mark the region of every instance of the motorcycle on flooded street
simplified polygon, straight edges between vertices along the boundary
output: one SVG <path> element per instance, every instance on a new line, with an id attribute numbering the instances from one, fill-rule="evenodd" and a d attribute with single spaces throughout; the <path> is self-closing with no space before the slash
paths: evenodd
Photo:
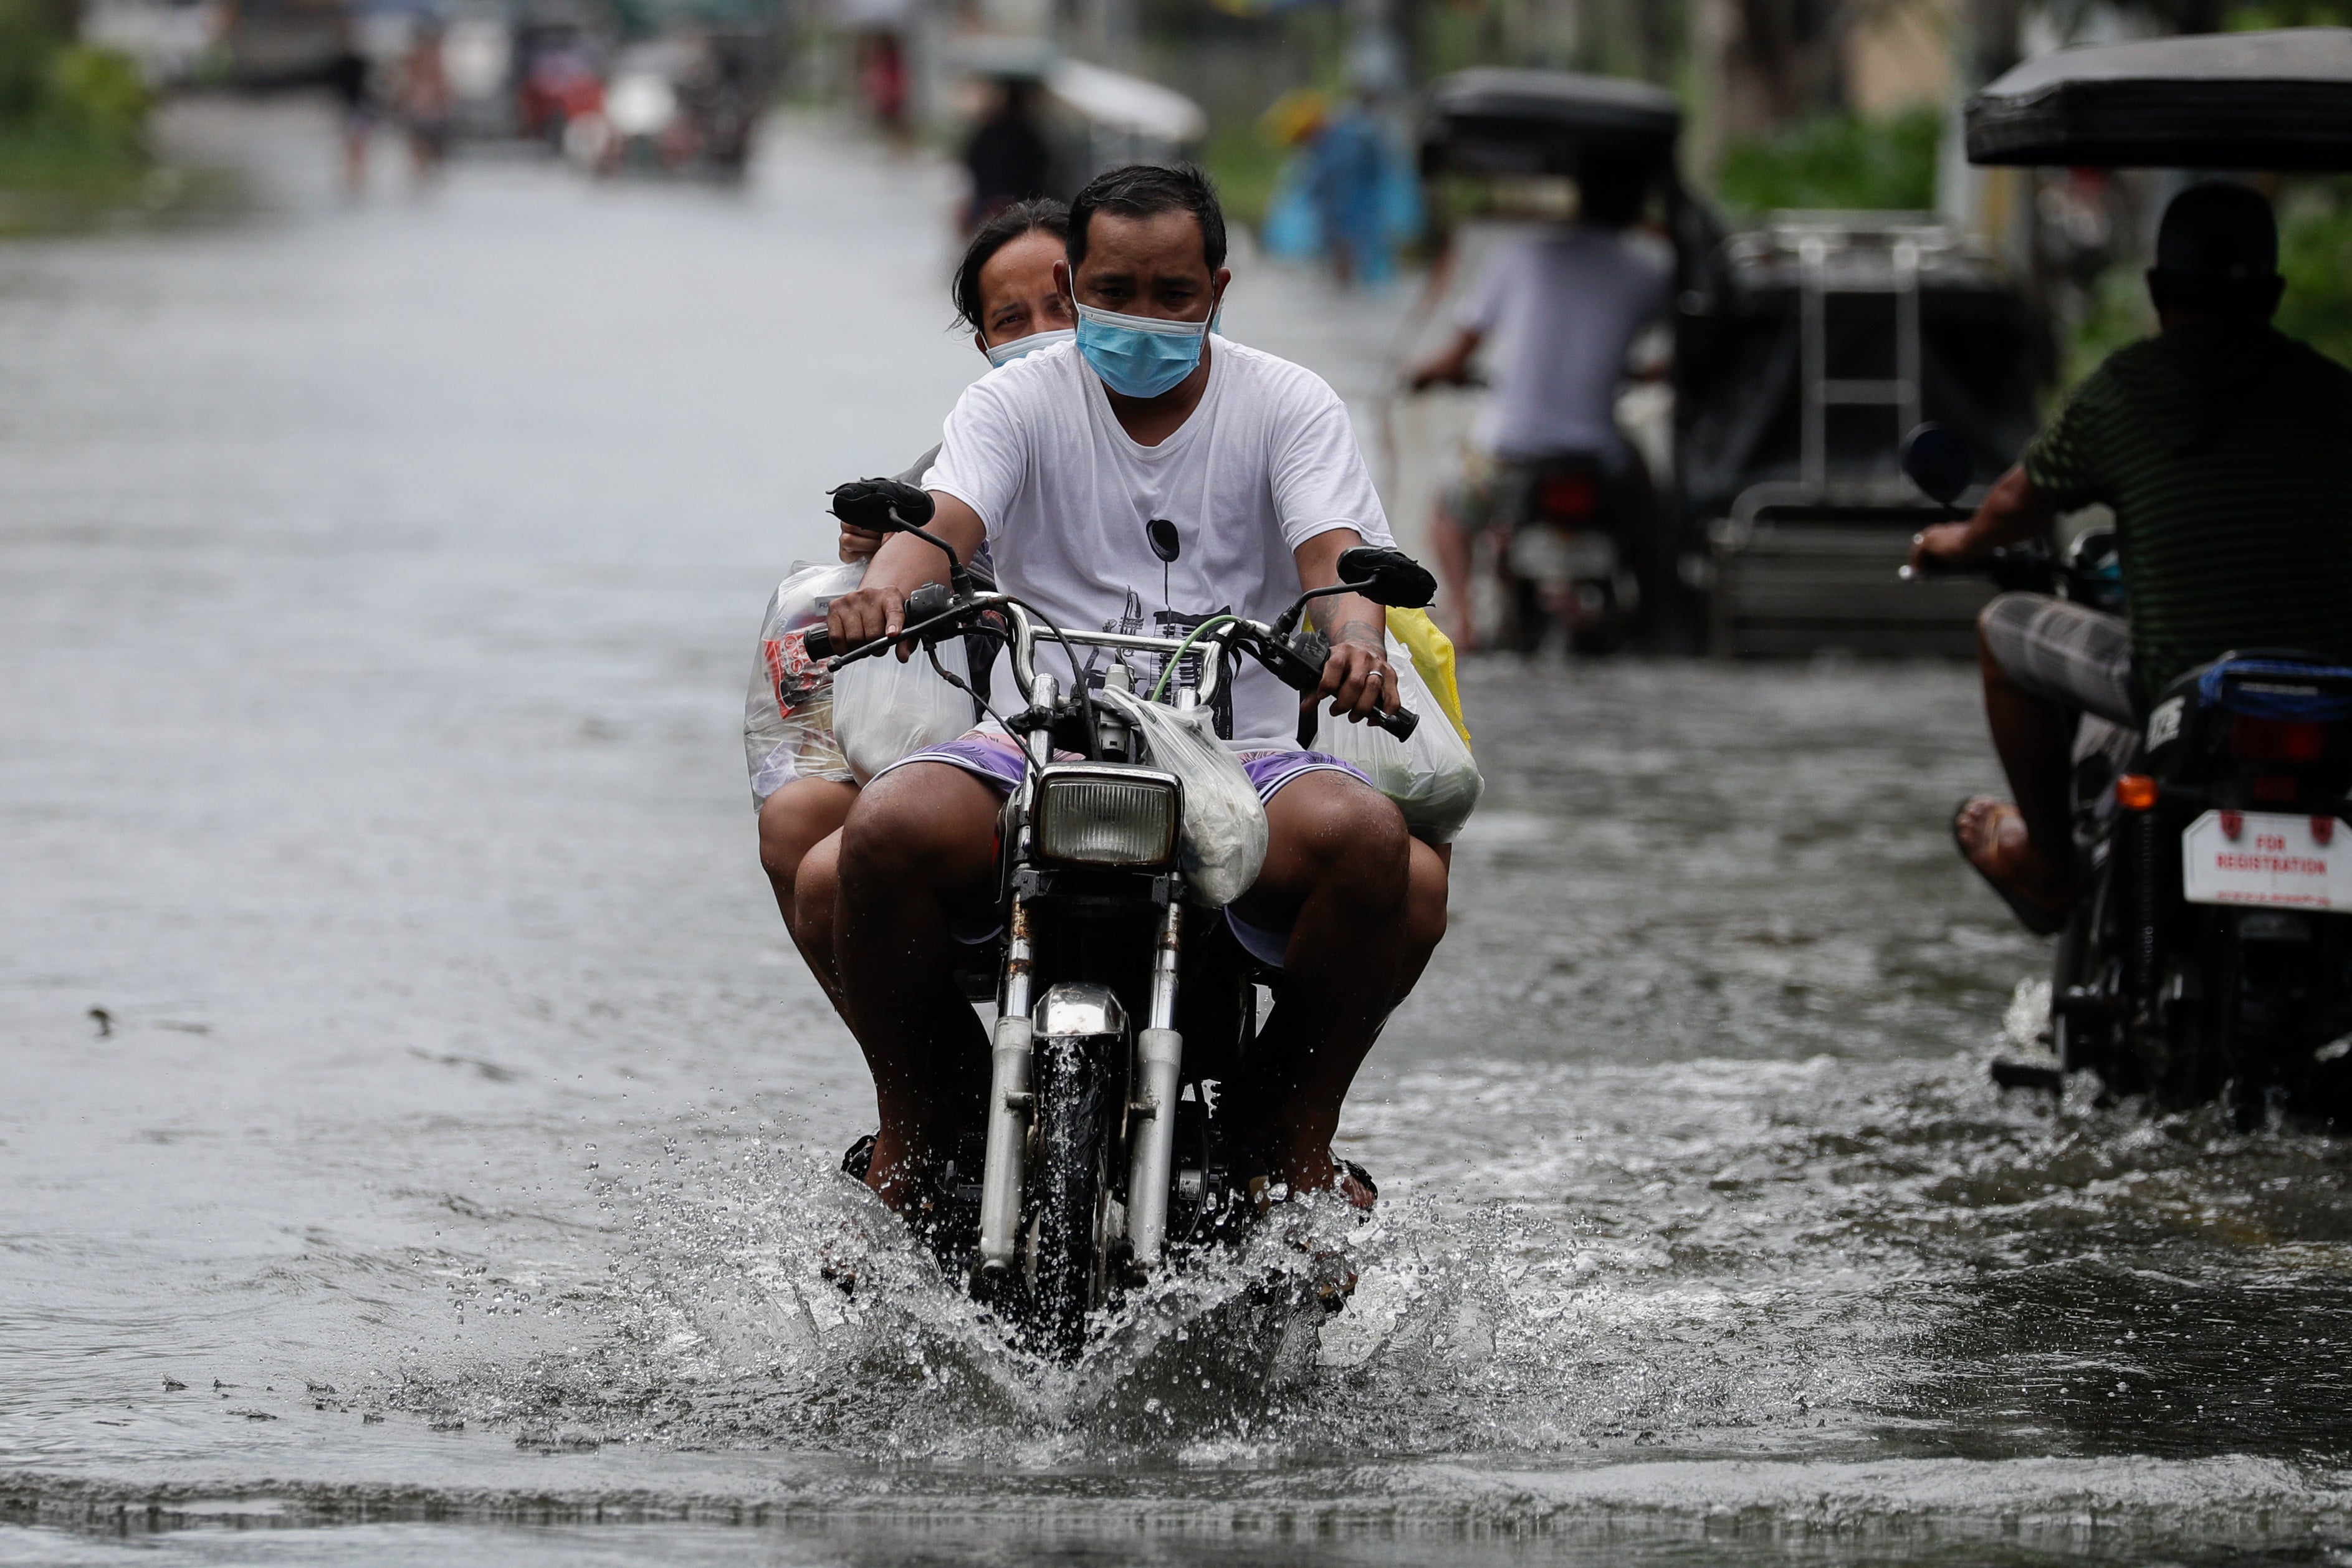
<path id="1" fill-rule="evenodd" d="M 2053 1062 L 1996 1061 L 1993 1076 L 2006 1087 L 2060 1087 L 2066 1074 L 2090 1070 L 2110 1096 L 2145 1095 L 2165 1110 L 2221 1101 L 2247 1131 L 2278 1112 L 2338 1124 L 2352 1115 L 2352 667 L 2293 648 L 2229 652 L 2179 677 L 2148 705 L 2142 729 L 2099 748 L 2079 745 L 2072 786 L 2080 899 L 2055 942 L 2046 1037 Z M 2047 593 L 2125 614 L 2112 532 L 2090 531 L 2061 556 L 2035 545 L 2005 547 L 1973 567 L 2004 590 Z M 1930 497 L 1948 506 L 1967 480 L 1966 459 L 1936 426 L 1923 426 L 1905 447 L 1905 468 Z"/>
<path id="2" fill-rule="evenodd" d="M 1509 516 L 1509 531 L 1495 561 L 1505 599 L 1506 644 L 1528 655 L 1540 650 L 1550 627 L 1559 626 L 1571 653 L 1602 655 L 1623 647 L 1643 616 L 1645 554 L 1657 528 L 1645 476 L 1636 472 L 1612 473 L 1595 455 L 1554 458 L 1535 466 Z"/>
<path id="3" fill-rule="evenodd" d="M 1241 658 L 1253 658 L 1301 693 L 1319 687 L 1328 648 L 1301 618 L 1311 599 L 1347 591 L 1391 606 L 1421 607 L 1434 595 L 1431 575 L 1400 551 L 1360 546 L 1339 558 L 1340 586 L 1302 595 L 1274 625 L 1214 616 L 1180 639 L 1053 626 L 1014 595 L 982 590 L 964 567 L 909 596 L 901 636 L 835 651 L 822 626 L 808 634 L 808 655 L 842 667 L 915 644 L 952 685 L 936 653 L 941 644 L 979 636 L 1005 649 L 1021 707 L 995 710 L 1025 754 L 1023 780 L 1003 806 L 998 896 L 1003 933 L 966 974 L 968 994 L 996 1004 L 984 1129 L 972 1129 L 945 1176 L 946 1209 L 923 1222 L 934 1255 L 1034 1350 L 1068 1363 L 1085 1349 L 1089 1319 L 1163 1272 L 1244 1238 L 1276 1193 L 1234 1174 L 1219 1098 L 1259 1034 L 1258 989 L 1280 994 L 1280 973 L 1256 963 L 1232 936 L 1222 910 L 1256 871 L 1230 829 L 1260 810 L 1244 777 L 1205 722 Z M 1035 661 L 1040 639 L 1058 644 L 1077 671 L 1077 646 L 1113 653 L 1103 679 L 1068 691 Z M 929 497 L 893 485 L 887 502 L 861 516 L 954 552 L 929 531 Z M 1339 1278 L 1318 1280 L 1302 1309 L 1337 1310 L 1347 1285 Z M 1402 710 L 1377 721 L 1402 741 L 1420 716 Z M 1156 684 L 1139 690 L 1127 659 L 1157 670 Z"/>

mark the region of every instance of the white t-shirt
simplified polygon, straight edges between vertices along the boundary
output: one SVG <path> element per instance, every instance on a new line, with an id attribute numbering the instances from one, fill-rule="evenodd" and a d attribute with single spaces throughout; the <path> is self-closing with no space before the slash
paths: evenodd
<path id="1" fill-rule="evenodd" d="M 1489 340 L 1492 395 L 1472 437 L 1486 449 L 1507 458 L 1531 458 L 1570 452 L 1618 453 L 1622 444 L 1614 421 L 1615 397 L 1632 340 L 1665 307 L 1671 279 L 1671 261 L 1640 238 L 1580 224 L 1510 242 L 1494 257 L 1458 311 L 1458 322 Z"/>
<path id="2" fill-rule="evenodd" d="M 966 391 L 947 420 L 941 451 L 924 485 L 963 500 L 983 521 L 999 584 L 1060 626 L 1179 637 L 1210 614 L 1226 611 L 1269 624 L 1302 592 L 1293 551 L 1313 536 L 1351 528 L 1368 543 L 1393 543 L 1341 399 L 1318 375 L 1278 358 L 1213 335 L 1209 379 L 1201 401 L 1181 426 L 1155 447 L 1138 444 L 1120 427 L 1099 381 L 1070 343 L 1030 354 L 987 375 Z M 1218 713 L 1220 731 L 1240 750 L 1296 745 L 1298 696 L 1246 658 Z M 1158 518 L 1174 523 L 1179 548 L 1174 563 L 1163 563 L 1151 550 L 1146 524 Z M 1038 663 L 1069 688 L 1067 663 L 1042 638 Z M 1126 656 L 1139 686 L 1159 677 L 1157 658 Z M 1097 681 L 1111 656 L 1100 651 L 1091 662 Z M 1013 700 L 1010 675 L 1000 676 L 994 690 Z"/>

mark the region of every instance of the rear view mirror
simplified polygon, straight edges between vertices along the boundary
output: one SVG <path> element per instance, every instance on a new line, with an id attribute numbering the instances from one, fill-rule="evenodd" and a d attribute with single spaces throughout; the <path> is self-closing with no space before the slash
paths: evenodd
<path id="1" fill-rule="evenodd" d="M 932 519 L 936 505 L 927 490 L 888 479 L 866 479 L 845 484 L 829 492 L 833 501 L 832 512 L 842 521 L 875 533 L 919 529 Z"/>
<path id="2" fill-rule="evenodd" d="M 1387 607 L 1421 608 L 1433 602 L 1437 587 L 1432 574 L 1402 551 L 1388 547 L 1357 546 L 1343 552 L 1338 563 L 1339 579 L 1351 590 Z"/>
<path id="3" fill-rule="evenodd" d="M 1974 463 L 1964 438 L 1947 426 L 1930 421 L 1916 426 L 1906 437 L 1900 450 L 1901 469 L 1926 496 L 1949 508 L 1973 479 Z"/>

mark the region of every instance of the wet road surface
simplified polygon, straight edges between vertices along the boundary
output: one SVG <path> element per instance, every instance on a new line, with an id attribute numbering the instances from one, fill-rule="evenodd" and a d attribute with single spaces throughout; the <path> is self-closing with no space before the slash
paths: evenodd
<path id="1" fill-rule="evenodd" d="M 1387 1194 L 1355 1305 L 1270 1384 L 1213 1276 L 1159 1299 L 1072 1376 L 1018 1364 L 830 1171 L 872 1111 L 855 1050 L 790 952 L 757 869 L 737 731 L 747 644 L 784 563 L 828 549 L 822 490 L 908 460 L 979 362 L 943 325 L 945 179 L 801 124 L 773 138 L 750 191 L 583 183 L 532 162 L 472 161 L 429 197 L 329 198 L 323 123 L 299 110 L 199 107 L 181 132 L 267 153 L 262 211 L 226 227 L 0 249 L 0 1563 L 151 1562 L 1197 1563 L 2337 1561 L 2352 1551 L 2345 1379 L 2347 1152 L 2322 1140 L 1997 1095 L 1983 1068 L 2041 955 L 1953 859 L 1941 824 L 1958 795 L 1990 781 L 1969 672 L 1943 666 L 1471 668 L 1467 693 L 1490 791 L 1457 856 L 1453 934 L 1366 1070 L 1342 1133 Z M 1297 281 L 1244 272 L 1229 312 L 1235 336 L 1299 356 L 1365 396 L 1387 336 Z M 873 1288 L 846 1302 L 818 1274 L 847 1252 Z"/>

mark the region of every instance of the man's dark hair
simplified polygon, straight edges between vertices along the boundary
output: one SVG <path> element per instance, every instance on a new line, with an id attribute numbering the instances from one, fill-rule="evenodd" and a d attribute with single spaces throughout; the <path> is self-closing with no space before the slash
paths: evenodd
<path id="1" fill-rule="evenodd" d="M 1581 161 L 1577 173 L 1579 220 L 1604 227 L 1623 228 L 1640 220 L 1648 196 L 1649 173 L 1644 166 L 1622 156 L 1593 155 Z"/>
<path id="2" fill-rule="evenodd" d="M 1066 241 L 1069 232 L 1069 211 L 1061 202 L 1045 196 L 1013 203 L 991 216 L 973 235 L 951 282 L 951 298 L 961 322 L 983 331 L 980 276 L 986 264 L 1009 243 L 1031 233 L 1041 232 Z"/>
<path id="3" fill-rule="evenodd" d="M 1213 273 L 1224 264 L 1228 247 L 1222 205 L 1207 175 L 1196 166 L 1133 164 L 1098 175 L 1083 188 L 1070 206 L 1067 258 L 1074 276 L 1087 254 L 1090 218 L 1098 212 L 1127 218 L 1146 219 L 1171 212 L 1190 212 L 1199 226 L 1206 265 Z"/>
<path id="4" fill-rule="evenodd" d="M 2233 182 L 2208 181 L 2185 189 L 2169 202 L 2159 224 L 2154 267 L 2147 273 L 2151 294 L 2158 308 L 2242 323 L 2266 321 L 2274 311 L 2284 287 L 2276 269 L 2278 243 L 2275 218 L 2268 201 L 2257 191 Z"/>

